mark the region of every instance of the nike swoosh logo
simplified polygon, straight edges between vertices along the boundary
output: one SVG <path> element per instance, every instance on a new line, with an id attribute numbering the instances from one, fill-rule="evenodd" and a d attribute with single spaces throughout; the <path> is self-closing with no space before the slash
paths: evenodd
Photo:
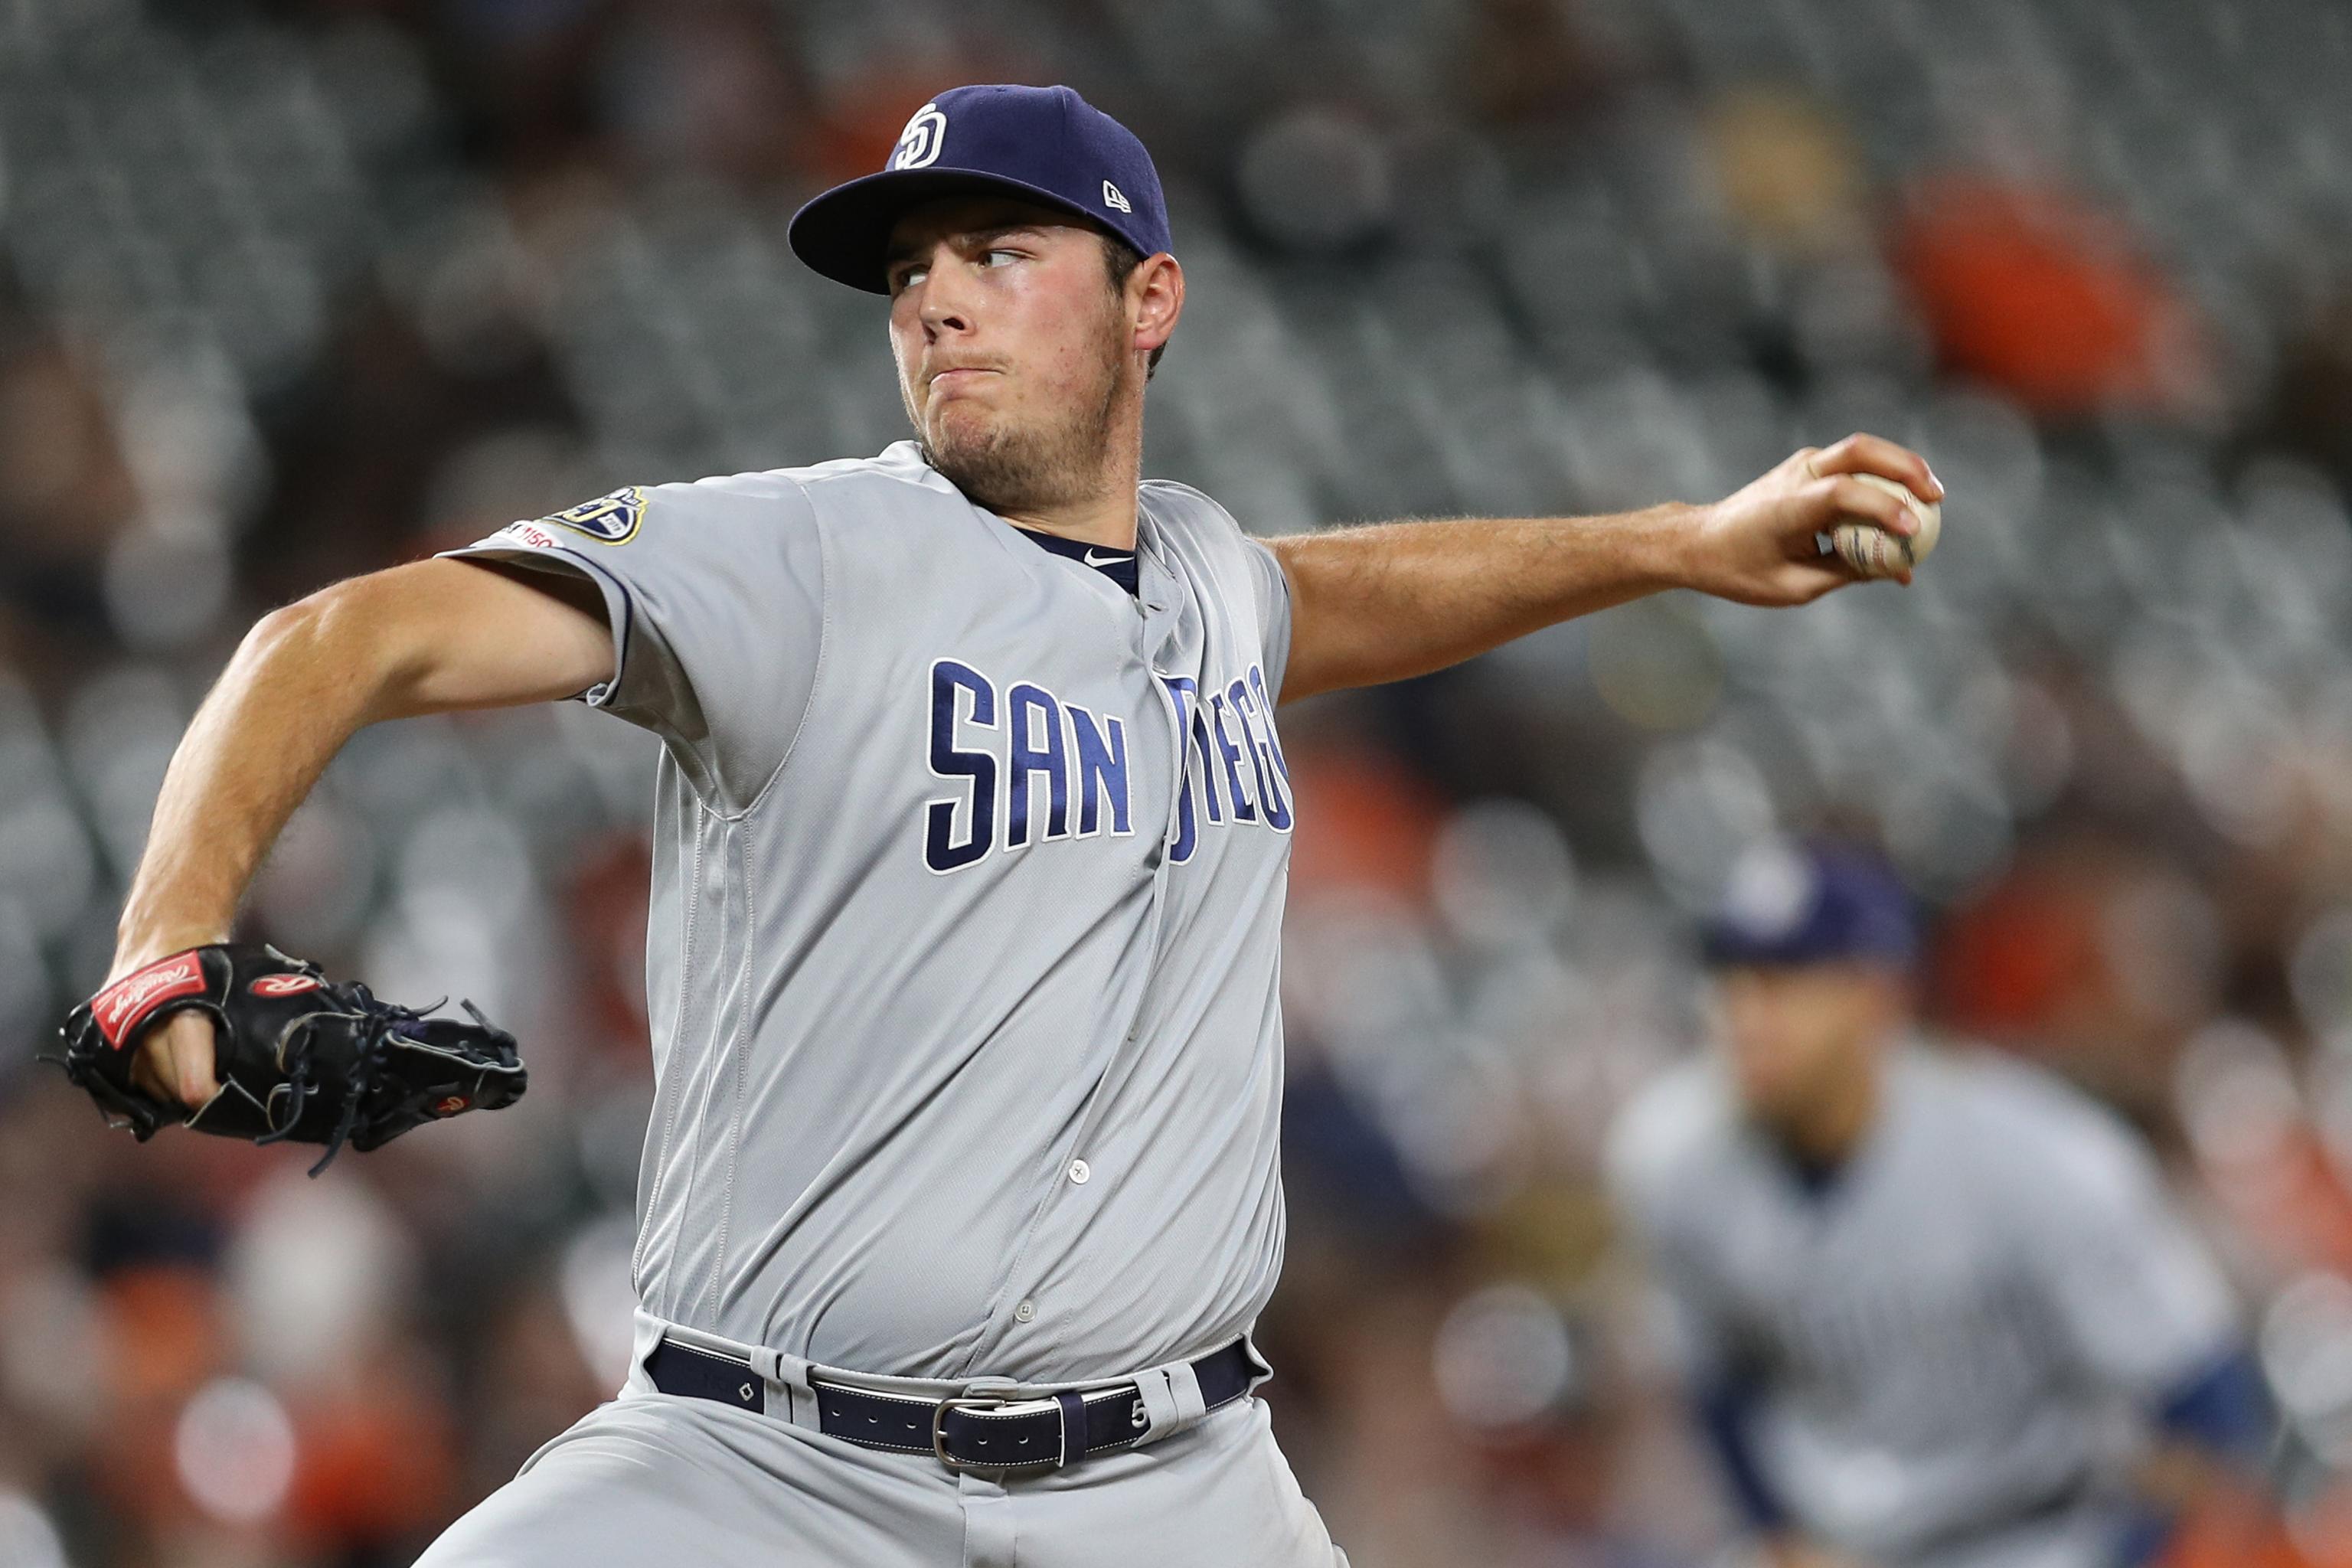
<path id="1" fill-rule="evenodd" d="M 1092 566 L 1098 566 L 1127 562 L 1132 557 L 1126 554 L 1115 554 L 1097 557 L 1090 547 L 1083 557 L 1084 563 Z"/>

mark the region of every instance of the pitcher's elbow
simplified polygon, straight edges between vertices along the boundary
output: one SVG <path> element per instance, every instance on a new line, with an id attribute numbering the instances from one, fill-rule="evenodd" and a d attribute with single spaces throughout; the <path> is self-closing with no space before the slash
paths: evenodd
<path id="1" fill-rule="evenodd" d="M 404 648 L 400 619 L 364 576 L 335 583 L 266 614 L 250 628 L 235 660 L 256 680 L 276 674 L 306 676 L 303 686 L 315 686 L 322 674 L 351 693 L 366 723 L 394 705 L 407 666 L 414 662 Z"/>

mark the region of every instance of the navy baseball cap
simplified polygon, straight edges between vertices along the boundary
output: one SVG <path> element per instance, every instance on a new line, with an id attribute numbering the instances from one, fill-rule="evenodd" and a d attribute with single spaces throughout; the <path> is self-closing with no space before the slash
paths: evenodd
<path id="1" fill-rule="evenodd" d="M 1704 955 L 1710 964 L 1782 967 L 1848 961 L 1908 968 L 1917 954 L 1917 936 L 1909 893 L 1891 867 L 1872 853 L 1846 845 L 1776 841 L 1754 847 L 1737 861 L 1721 900 L 1701 931 Z"/>
<path id="2" fill-rule="evenodd" d="M 910 118 L 883 171 L 835 186 L 803 205 L 788 225 L 788 242 L 800 259 L 825 277 L 874 293 L 887 293 L 886 248 L 893 226 L 913 205 L 943 195 L 997 193 L 1023 197 L 1067 211 L 1117 235 L 1147 257 L 1171 248 L 1164 198 L 1153 163 L 1139 139 L 1066 86 L 979 85 L 956 88 L 937 96 Z"/>

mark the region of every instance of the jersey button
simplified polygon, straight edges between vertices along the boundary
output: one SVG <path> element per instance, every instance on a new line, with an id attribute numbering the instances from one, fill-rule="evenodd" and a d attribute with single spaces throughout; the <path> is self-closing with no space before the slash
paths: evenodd
<path id="1" fill-rule="evenodd" d="M 1083 1159 L 1076 1159 L 1072 1162 L 1068 1168 L 1068 1178 L 1075 1184 L 1084 1185 L 1090 1178 L 1091 1171 L 1087 1162 Z"/>
<path id="2" fill-rule="evenodd" d="M 1025 1323 L 1030 1322 L 1035 1317 L 1035 1307 L 1033 1300 L 1025 1299 L 1018 1303 L 1014 1310 L 1014 1317 L 1019 1322 Z"/>

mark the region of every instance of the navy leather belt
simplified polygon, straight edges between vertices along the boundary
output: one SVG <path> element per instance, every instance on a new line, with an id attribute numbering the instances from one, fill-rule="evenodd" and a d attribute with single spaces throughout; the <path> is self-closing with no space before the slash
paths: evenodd
<path id="1" fill-rule="evenodd" d="M 812 1378 L 821 1431 L 865 1447 L 893 1452 L 934 1455 L 950 1468 L 1009 1468 L 1066 1466 L 1087 1456 L 1129 1447 L 1147 1435 L 1150 1423 L 1142 1392 L 1134 1383 L 1039 1396 L 965 1394 L 939 1400 L 880 1393 Z M 756 1413 L 766 1412 L 766 1384 L 749 1362 L 665 1338 L 646 1358 L 645 1367 L 656 1388 L 664 1394 L 709 1399 Z M 1213 1410 L 1244 1395 L 1262 1371 L 1243 1339 L 1191 1363 L 1205 1410 Z"/>

